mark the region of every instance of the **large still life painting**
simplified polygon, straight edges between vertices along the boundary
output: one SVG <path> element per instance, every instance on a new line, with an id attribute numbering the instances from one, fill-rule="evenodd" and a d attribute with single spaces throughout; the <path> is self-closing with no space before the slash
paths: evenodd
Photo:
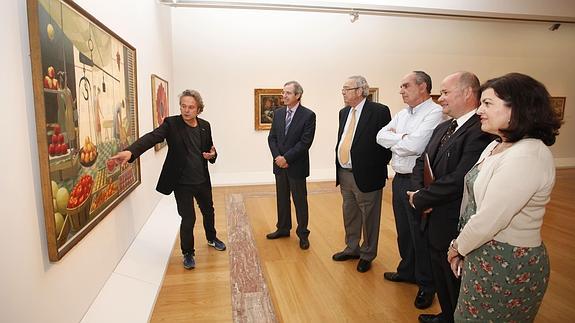
<path id="1" fill-rule="evenodd" d="M 51 261 L 59 260 L 141 182 L 139 161 L 123 166 L 117 165 L 108 158 L 126 147 L 138 138 L 136 78 L 136 54 L 134 48 L 70 0 L 27 0 L 33 84 L 36 116 L 36 126 L 48 253 Z"/>

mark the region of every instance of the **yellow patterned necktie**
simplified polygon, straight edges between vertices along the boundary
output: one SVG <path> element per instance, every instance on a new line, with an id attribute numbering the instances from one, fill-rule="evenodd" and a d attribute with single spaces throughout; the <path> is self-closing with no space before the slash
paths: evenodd
<path id="1" fill-rule="evenodd" d="M 348 164 L 350 157 L 350 151 L 356 123 L 356 114 L 355 116 L 356 109 L 352 107 L 351 119 L 347 131 L 340 147 L 340 159 L 341 164 Z"/>

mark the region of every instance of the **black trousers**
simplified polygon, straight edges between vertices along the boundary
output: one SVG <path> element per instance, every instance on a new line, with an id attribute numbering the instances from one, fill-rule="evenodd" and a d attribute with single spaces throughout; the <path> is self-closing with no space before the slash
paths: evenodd
<path id="1" fill-rule="evenodd" d="M 282 169 L 279 174 L 275 174 L 276 184 L 277 206 L 278 221 L 276 225 L 279 232 L 288 233 L 292 227 L 291 211 L 290 192 L 294 202 L 296 213 L 296 218 L 298 223 L 296 233 L 300 239 L 307 239 L 310 232 L 307 227 L 308 225 L 308 208 L 307 195 L 306 178 L 298 179 L 289 177 L 287 169 Z"/>
<path id="2" fill-rule="evenodd" d="M 411 187 L 411 174 L 402 174 L 396 173 L 393 179 L 392 186 L 392 201 L 396 226 L 398 247 L 401 259 L 397 269 L 398 274 L 404 279 L 415 281 L 420 288 L 431 293 L 435 292 L 431 262 L 428 244 L 427 230 L 421 231 L 421 215 L 411 207 L 406 193 Z"/>
<path id="3" fill-rule="evenodd" d="M 449 323 L 454 322 L 454 314 L 457 303 L 461 281 L 454 275 L 447 260 L 447 246 L 442 250 L 438 250 L 430 246 L 430 251 L 432 267 L 437 295 L 439 300 L 442 312 L 442 320 Z"/>
<path id="4" fill-rule="evenodd" d="M 193 232 L 196 219 L 196 215 L 194 205 L 194 198 L 201 210 L 206 238 L 209 241 L 216 238 L 215 217 L 212 194 L 211 182 L 207 181 L 203 183 L 195 185 L 179 185 L 174 191 L 178 212 L 181 217 L 180 231 L 181 249 L 183 254 L 191 253 L 193 255 L 195 251 L 194 246 L 194 234 Z"/>

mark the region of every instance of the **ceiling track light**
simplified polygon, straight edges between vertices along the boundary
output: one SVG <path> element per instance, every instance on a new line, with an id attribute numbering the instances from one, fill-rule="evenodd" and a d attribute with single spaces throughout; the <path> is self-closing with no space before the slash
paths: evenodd
<path id="1" fill-rule="evenodd" d="M 561 24 L 559 23 L 554 23 L 556 24 L 552 24 L 549 28 L 550 31 L 555 31 L 560 28 Z"/>
<path id="2" fill-rule="evenodd" d="M 499 13 L 483 12 L 468 10 L 460 10 L 396 6 L 373 4 L 358 4 L 354 7 L 348 7 L 348 4 L 343 3 L 323 3 L 318 0 L 313 1 L 295 0 L 224 0 L 154 0 L 160 3 L 173 7 L 221 8 L 234 9 L 245 9 L 291 11 L 323 12 L 330 13 L 342 13 L 349 14 L 351 22 L 358 21 L 360 12 L 367 15 L 388 16 L 437 17 L 451 19 L 473 19 L 497 21 L 507 21 L 524 22 L 549 23 L 554 24 L 548 29 L 553 30 L 557 30 L 561 24 L 575 24 L 575 17 L 567 16 L 546 16 L 530 14 Z"/>
<path id="3" fill-rule="evenodd" d="M 349 15 L 350 15 L 350 22 L 352 23 L 356 22 L 359 18 L 359 12 L 354 10 L 352 10 Z"/>

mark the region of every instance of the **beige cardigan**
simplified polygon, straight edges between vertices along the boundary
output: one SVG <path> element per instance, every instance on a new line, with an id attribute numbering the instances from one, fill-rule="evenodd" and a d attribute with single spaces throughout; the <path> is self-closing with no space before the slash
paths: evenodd
<path id="1" fill-rule="evenodd" d="M 498 154 L 491 156 L 491 152 L 498 143 L 494 141 L 486 147 L 476 164 L 483 162 L 473 187 L 477 207 L 476 212 L 461 231 L 457 239 L 457 247 L 460 254 L 464 256 L 492 239 L 510 244 L 514 246 L 529 247 L 535 247 L 541 245 L 541 237 L 540 233 L 545 211 L 545 205 L 549 202 L 551 193 L 555 180 L 555 169 L 553 156 L 548 147 L 540 139 L 522 139 L 506 150 Z M 468 199 L 467 193 L 463 194 L 462 213 Z"/>

